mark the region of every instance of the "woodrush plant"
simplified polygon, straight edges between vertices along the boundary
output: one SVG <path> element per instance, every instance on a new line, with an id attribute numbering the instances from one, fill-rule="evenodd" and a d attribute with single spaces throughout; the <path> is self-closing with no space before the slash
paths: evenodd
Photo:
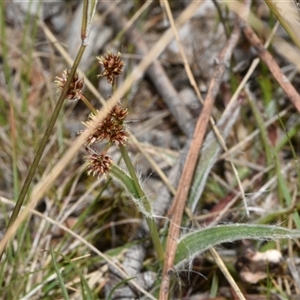
<path id="1" fill-rule="evenodd" d="M 88 173 L 93 176 L 98 177 L 107 174 L 111 175 L 125 186 L 132 196 L 133 201 L 137 204 L 139 210 L 144 214 L 150 229 L 150 233 L 160 260 L 163 260 L 163 252 L 154 220 L 150 201 L 147 198 L 140 185 L 128 154 L 126 146 L 128 138 L 126 127 L 127 110 L 116 104 L 112 109 L 107 116 L 87 139 L 85 146 L 87 153 L 86 157 Z M 178 244 L 175 264 L 178 266 L 185 262 L 190 262 L 194 256 L 198 255 L 214 245 L 229 241 L 233 241 L 237 239 L 250 238 L 256 239 L 267 238 L 292 238 L 299 237 L 299 232 L 295 231 L 289 231 L 275 227 L 267 226 L 262 227 L 242 225 L 234 226 L 220 226 L 204 230 L 200 229 L 192 234 L 183 236 Z M 64 99 L 75 100 L 81 99 L 89 108 L 91 112 L 85 124 L 87 128 L 91 125 L 98 111 L 92 106 L 82 93 L 84 81 L 75 72 L 78 61 L 77 59 L 71 71 L 68 70 L 64 71 L 61 77 L 57 77 L 55 81 L 58 87 L 62 92 L 59 102 L 60 108 Z M 121 59 L 119 53 L 115 54 L 108 52 L 105 56 L 97 58 L 99 62 L 105 70 L 98 76 L 107 78 L 108 83 L 112 86 L 112 90 L 116 89 L 116 77 L 121 74 L 124 64 Z M 123 157 L 129 171 L 129 175 L 123 170 L 114 164 L 107 152 L 112 145 L 118 147 Z M 106 142 L 105 150 L 100 153 L 93 148 L 95 143 Z M 79 60 L 83 52 L 78 56 Z"/>

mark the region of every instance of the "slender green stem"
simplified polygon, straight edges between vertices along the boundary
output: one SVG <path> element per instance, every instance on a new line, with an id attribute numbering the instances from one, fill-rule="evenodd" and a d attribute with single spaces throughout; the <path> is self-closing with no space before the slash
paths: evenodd
<path id="1" fill-rule="evenodd" d="M 146 196 L 141 187 L 134 168 L 125 146 L 121 145 L 119 148 L 132 180 L 130 187 L 131 190 L 133 190 L 132 184 L 133 184 L 135 192 L 131 194 L 133 194 L 134 198 L 141 202 L 141 205 L 145 211 L 144 215 L 146 219 L 147 224 L 149 228 L 150 234 L 159 260 L 162 261 L 164 260 L 164 252 L 159 236 L 157 226 L 155 220 L 151 217 L 153 213 L 152 212 L 152 206 L 149 200 Z M 117 89 L 117 84 L 115 79 L 112 85 L 112 92 L 115 93 Z M 125 185 L 125 178 L 130 177 L 128 175 L 124 176 L 120 176 L 119 180 Z"/>
<path id="2" fill-rule="evenodd" d="M 126 147 L 121 145 L 119 148 L 125 163 L 128 169 L 129 173 L 133 180 L 138 194 L 138 196 L 142 201 L 144 196 L 145 197 L 144 193 L 139 183 L 139 181 L 135 171 L 134 166 L 133 166 Z M 147 199 L 145 209 L 147 212 L 151 212 L 151 205 Z"/>
<path id="3" fill-rule="evenodd" d="M 25 200 L 25 198 L 43 153 L 48 142 L 54 126 L 68 92 L 70 85 L 71 81 L 72 81 L 80 61 L 87 45 L 87 39 L 89 32 L 89 26 L 95 11 L 96 1 L 94 0 L 85 0 L 83 13 L 81 34 L 82 38 L 82 43 L 80 48 L 75 59 L 72 67 L 67 79 L 67 81 L 57 103 L 48 125 L 33 161 L 18 198 L 11 217 L 9 221 L 7 229 L 5 235 L 6 235 L 8 230 L 12 227 L 15 222 L 17 218 L 21 208 Z M 5 247 L 0 251 L 0 262 L 3 255 Z"/>
<path id="4" fill-rule="evenodd" d="M 70 84 L 73 78 L 79 63 L 86 47 L 87 46 L 81 46 L 79 50 L 76 58 L 72 67 L 65 86 L 60 96 L 55 108 L 43 137 L 28 173 L 18 198 L 11 217 L 8 224 L 7 230 L 12 227 L 16 220 L 23 204 L 27 193 L 41 158 L 47 144 L 49 140 L 54 126 L 67 94 Z M 4 248 L 0 253 L 0 260 L 1 260 L 4 250 Z"/>
<path id="5" fill-rule="evenodd" d="M 120 150 L 125 163 L 132 178 L 137 194 L 139 200 L 142 201 L 144 209 L 145 209 L 147 213 L 152 214 L 152 207 L 150 202 L 143 191 L 139 183 L 135 170 L 133 166 L 130 158 L 128 154 L 127 149 L 125 146 L 120 146 Z M 154 219 L 147 216 L 144 217 L 146 217 L 146 221 L 148 225 L 151 237 L 157 254 L 159 260 L 162 261 L 164 260 L 164 253 L 162 245 L 160 241 L 157 226 Z"/>
<path id="6" fill-rule="evenodd" d="M 157 228 L 157 226 L 155 220 L 150 218 L 146 218 L 146 221 L 149 228 L 150 233 L 157 255 L 158 258 L 160 262 L 164 261 L 164 251 L 160 240 L 159 235 Z"/>
<path id="7" fill-rule="evenodd" d="M 87 46 L 88 42 L 88 39 L 91 28 L 91 23 L 96 10 L 97 2 L 96 0 L 84 0 L 83 5 L 83 15 L 82 20 L 81 33 L 82 45 L 83 45 Z"/>
<path id="8" fill-rule="evenodd" d="M 96 110 L 91 104 L 86 97 L 82 94 L 80 94 L 80 98 L 89 109 L 92 113 L 96 115 L 97 111 Z"/>
<path id="9" fill-rule="evenodd" d="M 85 0 L 83 2 L 83 15 L 81 29 L 81 40 L 84 41 L 86 39 L 87 35 L 88 19 L 88 9 L 89 1 Z"/>
<path id="10" fill-rule="evenodd" d="M 53 264 L 55 271 L 56 272 L 58 281 L 60 286 L 62 290 L 63 298 L 67 300 L 69 300 L 70 299 L 68 293 L 68 292 L 65 285 L 61 272 L 60 272 L 58 264 L 57 264 L 55 255 L 52 247 L 50 247 L 50 251 Z"/>
<path id="11" fill-rule="evenodd" d="M 117 90 L 117 86 L 116 79 L 115 79 L 112 85 L 112 93 L 113 95 L 116 91 Z"/>

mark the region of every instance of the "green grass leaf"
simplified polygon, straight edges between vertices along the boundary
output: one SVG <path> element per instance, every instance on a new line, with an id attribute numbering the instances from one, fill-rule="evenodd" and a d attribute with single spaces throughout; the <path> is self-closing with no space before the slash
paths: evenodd
<path id="1" fill-rule="evenodd" d="M 298 238 L 300 237 L 300 230 L 291 230 L 276 226 L 241 224 L 233 224 L 231 225 L 223 225 L 199 230 L 192 233 L 188 234 L 181 239 L 178 245 L 175 261 L 175 266 L 177 267 L 184 263 L 189 261 L 203 252 L 216 245 L 226 242 L 231 242 L 243 239 L 253 239 L 258 240 L 273 239 Z"/>
<path id="2" fill-rule="evenodd" d="M 69 300 L 70 299 L 63 279 L 57 263 L 56 260 L 54 252 L 52 247 L 50 248 L 52 260 L 55 271 L 56 272 L 58 281 L 63 293 L 63 298 L 67 300 Z"/>

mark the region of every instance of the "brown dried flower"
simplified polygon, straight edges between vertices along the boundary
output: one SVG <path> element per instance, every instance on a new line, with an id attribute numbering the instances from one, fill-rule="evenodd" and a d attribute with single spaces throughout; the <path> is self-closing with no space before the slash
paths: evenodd
<path id="1" fill-rule="evenodd" d="M 80 99 L 80 97 L 81 91 L 83 87 L 84 80 L 83 78 L 79 79 L 78 74 L 77 72 L 76 72 L 70 84 L 69 89 L 67 93 L 66 99 L 72 100 L 76 100 Z M 62 74 L 62 77 L 56 76 L 54 83 L 55 83 L 59 91 L 62 91 L 67 81 L 68 77 L 70 73 L 70 70 L 64 70 Z"/>
<path id="2" fill-rule="evenodd" d="M 100 142 L 104 140 L 107 140 L 113 143 L 117 146 L 121 145 L 125 145 L 128 138 L 128 133 L 126 130 L 125 119 L 128 114 L 127 109 L 122 109 L 119 105 L 115 105 L 103 121 L 100 122 L 100 123 L 94 131 L 93 134 L 88 137 L 86 144 L 89 146 L 97 142 Z M 95 114 L 90 114 L 88 121 L 83 124 L 89 128 L 95 118 Z"/>
<path id="3" fill-rule="evenodd" d="M 101 65 L 103 65 L 104 69 L 104 71 L 97 77 L 107 77 L 107 80 L 109 84 L 113 84 L 115 81 L 115 77 L 121 74 L 123 69 L 124 63 L 120 58 L 121 53 L 119 51 L 116 55 L 108 51 L 106 55 L 104 56 L 96 57 Z"/>
<path id="4" fill-rule="evenodd" d="M 110 156 L 103 154 L 93 153 L 88 156 L 85 157 L 85 159 L 88 163 L 87 170 L 87 174 L 99 178 L 102 176 L 100 175 L 107 174 L 110 170 L 110 168 L 113 162 Z"/>

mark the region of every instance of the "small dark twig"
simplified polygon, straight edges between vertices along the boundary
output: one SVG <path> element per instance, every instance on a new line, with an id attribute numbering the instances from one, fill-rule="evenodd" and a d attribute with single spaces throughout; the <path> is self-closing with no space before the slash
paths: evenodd
<path id="1" fill-rule="evenodd" d="M 240 24 L 242 29 L 245 36 L 251 44 L 256 50 L 261 60 L 265 63 L 276 80 L 293 104 L 300 113 L 300 96 L 294 87 L 289 81 L 288 79 L 281 70 L 277 63 L 269 51 L 265 48 L 263 44 L 259 38 L 253 30 L 244 20 L 240 20 Z"/>

